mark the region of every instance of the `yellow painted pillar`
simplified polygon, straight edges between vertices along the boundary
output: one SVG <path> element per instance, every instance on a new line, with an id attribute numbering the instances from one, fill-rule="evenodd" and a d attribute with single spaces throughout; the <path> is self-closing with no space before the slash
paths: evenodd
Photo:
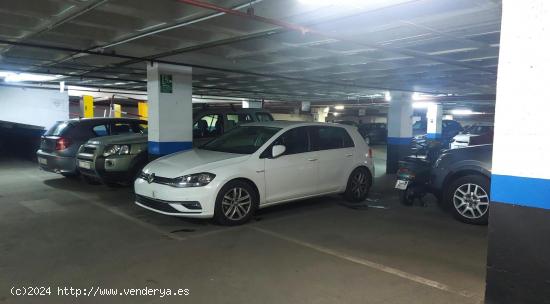
<path id="1" fill-rule="evenodd" d="M 142 119 L 147 120 L 148 116 L 148 105 L 146 102 L 142 101 L 141 100 L 138 104 L 138 114 L 140 119 Z"/>
<path id="2" fill-rule="evenodd" d="M 93 96 L 85 95 L 82 98 L 82 109 L 83 117 L 88 118 L 93 118 L 94 116 L 94 103 Z"/>
<path id="3" fill-rule="evenodd" d="M 114 113 L 114 117 L 118 118 L 122 117 L 121 105 L 119 104 L 114 104 L 113 107 Z"/>

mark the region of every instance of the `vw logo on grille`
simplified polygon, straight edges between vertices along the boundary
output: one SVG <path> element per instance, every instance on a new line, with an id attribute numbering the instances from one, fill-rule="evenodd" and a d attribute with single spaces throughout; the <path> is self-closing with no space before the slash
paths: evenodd
<path id="1" fill-rule="evenodd" d="M 153 182 L 155 178 L 155 174 L 153 173 L 152 173 L 148 175 L 146 179 L 149 184 Z"/>

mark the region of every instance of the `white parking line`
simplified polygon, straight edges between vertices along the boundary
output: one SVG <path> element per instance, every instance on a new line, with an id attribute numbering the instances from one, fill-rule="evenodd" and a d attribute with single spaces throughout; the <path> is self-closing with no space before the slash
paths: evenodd
<path id="1" fill-rule="evenodd" d="M 163 230 L 154 225 L 138 219 L 127 214 L 113 207 L 107 206 L 101 203 L 97 202 L 93 199 L 89 197 L 79 194 L 80 193 L 69 192 L 74 196 L 89 203 L 101 208 L 134 223 L 151 231 L 153 231 L 169 238 L 181 241 L 186 239 L 186 238 Z"/>
<path id="2" fill-rule="evenodd" d="M 171 239 L 182 241 L 191 239 L 195 239 L 212 235 L 228 231 L 232 231 L 240 227 L 221 227 L 221 228 L 201 233 L 191 234 L 185 236 L 181 236 L 175 233 L 165 231 L 154 225 L 149 223 L 127 214 L 120 210 L 115 207 L 111 207 L 98 202 L 91 198 L 82 195 L 77 193 L 70 193 L 73 195 L 83 200 L 101 208 L 136 224 L 151 231 L 158 233 Z"/>
<path id="3" fill-rule="evenodd" d="M 394 268 L 378 263 L 361 258 L 355 257 L 324 247 L 316 245 L 303 241 L 294 238 L 288 237 L 278 233 L 254 226 L 247 226 L 248 228 L 280 239 L 306 247 L 350 262 L 358 264 L 400 277 L 420 284 L 469 298 L 477 300 L 481 298 L 480 296 L 465 290 L 460 290 L 439 282 L 432 280 Z"/>

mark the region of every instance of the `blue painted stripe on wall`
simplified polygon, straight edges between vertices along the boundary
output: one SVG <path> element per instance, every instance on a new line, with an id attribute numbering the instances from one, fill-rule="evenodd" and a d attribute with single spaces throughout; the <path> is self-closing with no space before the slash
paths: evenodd
<path id="1" fill-rule="evenodd" d="M 412 137 L 388 137 L 387 140 L 387 144 L 400 145 L 406 145 L 411 144 L 412 140 Z"/>
<path id="2" fill-rule="evenodd" d="M 442 134 L 440 133 L 427 133 L 426 137 L 429 139 L 440 139 L 442 136 Z"/>
<path id="3" fill-rule="evenodd" d="M 550 180 L 534 178 L 511 176 L 493 174 L 491 180 L 491 200 L 493 201 L 537 208 L 550 209 Z"/>
<path id="4" fill-rule="evenodd" d="M 192 142 L 187 141 L 183 142 L 162 142 L 148 141 L 148 148 L 149 154 L 158 155 L 165 155 L 181 151 L 192 149 Z"/>

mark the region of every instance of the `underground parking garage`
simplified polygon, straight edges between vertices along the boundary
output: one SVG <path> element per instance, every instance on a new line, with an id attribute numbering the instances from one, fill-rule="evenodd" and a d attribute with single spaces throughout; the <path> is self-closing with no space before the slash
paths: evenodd
<path id="1" fill-rule="evenodd" d="M 548 127 L 548 35 L 550 4 L 542 0 L 363 0 L 173 0 L 151 1 L 103 0 L 0 1 L 0 303 L 448 303 L 550 303 L 548 243 L 550 186 L 545 138 Z"/>

